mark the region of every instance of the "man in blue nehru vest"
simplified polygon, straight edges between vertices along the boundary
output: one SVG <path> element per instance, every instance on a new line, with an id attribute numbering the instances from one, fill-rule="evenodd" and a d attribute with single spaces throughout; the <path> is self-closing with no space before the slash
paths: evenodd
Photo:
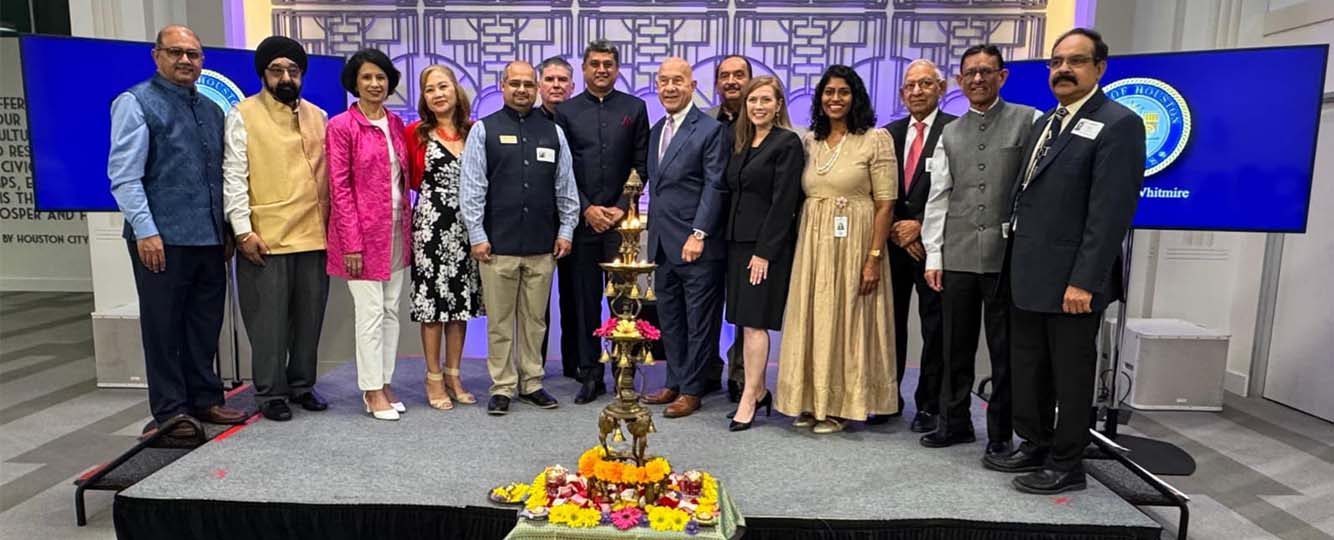
<path id="1" fill-rule="evenodd" d="M 555 408 L 559 403 L 541 387 L 544 371 L 540 348 L 546 326 L 545 318 L 556 260 L 569 254 L 579 206 L 569 147 L 562 129 L 534 108 L 537 92 L 536 72 L 530 63 L 518 61 L 506 65 L 500 87 L 505 107 L 477 122 L 469 132 L 463 153 L 460 206 L 472 247 L 472 256 L 479 262 L 488 322 L 488 367 L 492 380 L 488 414 L 505 415 L 514 396 L 540 408 Z M 514 350 L 516 317 L 518 328 L 517 373 L 511 354 Z"/>
<path id="2" fill-rule="evenodd" d="M 219 107 L 197 92 L 194 84 L 201 72 L 204 56 L 199 40 L 190 28 L 172 25 L 159 31 L 152 54 L 158 73 L 119 95 L 111 106 L 112 125 L 108 169 L 112 192 L 125 218 L 124 236 L 128 242 L 139 300 L 141 330 L 152 414 L 159 426 L 184 413 L 206 422 L 235 424 L 244 421 L 246 414 L 223 406 L 222 382 L 212 368 L 222 323 L 226 288 L 225 265 L 231 246 L 223 246 L 232 236 L 223 223 L 222 191 L 223 113 Z M 174 437 L 190 437 L 194 429 L 182 422 L 170 432 Z"/>

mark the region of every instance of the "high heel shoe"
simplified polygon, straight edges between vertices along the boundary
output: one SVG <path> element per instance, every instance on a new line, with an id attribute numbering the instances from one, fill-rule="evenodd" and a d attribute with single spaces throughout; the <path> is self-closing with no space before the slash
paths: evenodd
<path id="1" fill-rule="evenodd" d="M 766 408 L 766 416 L 771 416 L 773 399 L 772 391 L 767 391 L 765 397 L 755 402 L 756 414 L 761 407 Z M 727 414 L 726 418 L 730 419 L 734 418 L 739 409 L 735 409 Z"/>
<path id="2" fill-rule="evenodd" d="M 400 419 L 398 411 L 392 408 L 385 410 L 373 410 L 370 405 L 365 393 L 363 393 L 363 401 L 366 413 L 371 414 L 376 420 L 396 421 Z"/>
<path id="3" fill-rule="evenodd" d="M 433 373 L 428 371 L 426 374 L 426 382 L 425 387 L 429 406 L 438 410 L 450 410 L 454 407 L 453 403 L 445 390 L 444 375 L 441 373 Z"/>
<path id="4" fill-rule="evenodd" d="M 753 413 L 751 422 L 740 422 L 733 419 L 729 425 L 729 431 L 733 432 L 746 430 L 750 428 L 754 421 L 754 417 L 757 416 L 759 409 L 762 407 L 766 409 L 766 416 L 770 416 L 772 411 L 773 396 L 771 392 L 767 392 L 765 398 L 757 401 L 755 405 L 755 409 Z M 736 411 L 734 410 L 728 418 L 734 418 Z"/>
<path id="5" fill-rule="evenodd" d="M 445 384 L 445 390 L 448 396 L 459 403 L 468 404 L 475 404 L 477 401 L 475 396 L 467 391 L 456 393 L 450 385 Z M 459 377 L 461 374 L 459 369 L 446 367 L 443 370 L 443 374 L 448 376 Z"/>

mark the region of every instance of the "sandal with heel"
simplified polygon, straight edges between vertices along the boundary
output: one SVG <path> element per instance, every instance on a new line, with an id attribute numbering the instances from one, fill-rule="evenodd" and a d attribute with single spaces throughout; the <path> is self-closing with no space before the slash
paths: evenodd
<path id="1" fill-rule="evenodd" d="M 453 403 L 448 395 L 443 373 L 433 373 L 428 371 L 426 374 L 426 382 L 425 387 L 429 406 L 434 409 L 441 410 L 450 410 L 454 407 Z"/>
<path id="2" fill-rule="evenodd" d="M 475 404 L 477 401 L 475 396 L 471 393 L 465 391 L 456 393 L 449 384 L 444 384 L 445 391 L 450 398 L 460 403 L 467 404 Z M 461 373 L 459 369 L 446 367 L 443 370 L 443 375 L 455 377 L 459 377 Z"/>

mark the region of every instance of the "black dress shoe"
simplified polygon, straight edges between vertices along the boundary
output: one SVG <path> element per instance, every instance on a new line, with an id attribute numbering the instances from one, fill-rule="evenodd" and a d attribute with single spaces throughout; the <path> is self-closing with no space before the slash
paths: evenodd
<path id="1" fill-rule="evenodd" d="M 522 394 L 518 396 L 519 400 L 544 409 L 553 409 L 558 407 L 558 401 L 542 388 L 538 390 L 527 394 Z"/>
<path id="2" fill-rule="evenodd" d="M 1017 451 L 1005 456 L 1000 456 L 988 454 L 982 460 L 984 467 L 996 471 L 1013 473 L 1037 471 L 1043 468 L 1046 461 L 1046 453 L 1033 448 L 1025 448 L 1026 444 Z"/>
<path id="3" fill-rule="evenodd" d="M 1062 471 L 1044 468 L 1035 472 L 1016 477 L 1012 481 L 1012 485 L 1021 492 L 1043 495 L 1050 495 L 1068 491 L 1082 490 L 1086 488 L 1085 474 L 1083 470 L 1067 471 Z"/>
<path id="4" fill-rule="evenodd" d="M 259 408 L 261 413 L 266 419 L 276 421 L 287 421 L 292 419 L 292 412 L 286 402 L 281 399 L 272 399 L 262 403 Z"/>
<path id="5" fill-rule="evenodd" d="M 490 398 L 486 412 L 490 415 L 497 416 L 508 414 L 511 401 L 509 397 L 502 395 L 494 395 Z"/>
<path id="6" fill-rule="evenodd" d="M 735 381 L 728 380 L 727 384 L 728 390 L 728 398 L 730 402 L 738 404 L 743 393 L 743 388 L 741 384 Z"/>
<path id="7" fill-rule="evenodd" d="M 595 401 L 597 397 L 606 393 L 605 383 L 600 380 L 590 380 L 583 381 L 580 389 L 577 393 L 574 399 L 574 404 L 586 404 Z"/>
<path id="8" fill-rule="evenodd" d="M 1008 457 L 1010 455 L 1014 453 L 1013 444 L 1009 441 L 989 441 L 986 448 L 986 456 L 994 456 L 998 458 Z"/>
<path id="9" fill-rule="evenodd" d="M 928 412 L 918 412 L 914 417 L 910 426 L 910 431 L 917 433 L 927 433 L 937 430 L 937 416 Z"/>
<path id="10" fill-rule="evenodd" d="M 311 411 L 323 411 L 328 409 L 328 403 L 320 396 L 312 390 L 295 397 L 290 400 L 293 403 L 300 405 L 304 410 Z"/>
<path id="11" fill-rule="evenodd" d="M 936 430 L 921 437 L 920 442 L 921 445 L 928 448 L 942 448 L 951 446 L 956 444 L 973 443 L 976 439 L 973 431 L 963 431 L 945 432 L 941 430 Z"/>

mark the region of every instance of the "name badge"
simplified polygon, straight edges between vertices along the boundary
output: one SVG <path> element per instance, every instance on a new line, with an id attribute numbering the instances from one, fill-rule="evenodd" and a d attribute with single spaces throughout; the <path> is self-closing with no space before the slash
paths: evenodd
<path id="1" fill-rule="evenodd" d="M 554 163 L 556 158 L 556 152 L 553 148 L 538 147 L 536 150 L 536 159 L 541 162 Z"/>
<path id="2" fill-rule="evenodd" d="M 835 216 L 834 221 L 834 238 L 845 238 L 848 236 L 849 228 L 849 221 L 848 216 Z"/>
<path id="3" fill-rule="evenodd" d="M 499 142 L 502 144 L 518 144 L 518 140 L 517 136 L 513 135 L 499 135 Z"/>
<path id="4" fill-rule="evenodd" d="M 1091 140 L 1095 140 L 1104 126 L 1103 123 L 1087 119 L 1081 119 L 1072 129 L 1072 134 Z"/>

